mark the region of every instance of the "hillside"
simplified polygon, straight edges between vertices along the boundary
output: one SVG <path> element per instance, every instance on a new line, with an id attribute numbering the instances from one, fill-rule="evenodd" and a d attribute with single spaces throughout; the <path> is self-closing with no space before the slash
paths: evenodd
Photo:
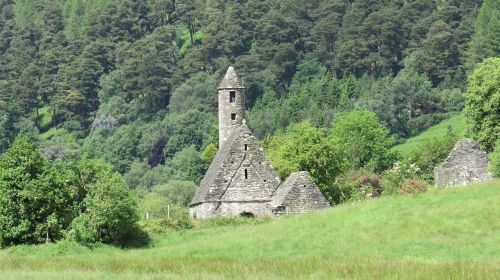
<path id="1" fill-rule="evenodd" d="M 360 279 L 497 279 L 500 274 L 500 232 L 498 199 L 500 195 L 500 180 L 486 184 L 454 189 L 435 189 L 419 196 L 401 197 L 391 197 L 340 206 L 328 210 L 296 216 L 290 216 L 248 225 L 204 228 L 173 232 L 155 237 L 151 248 L 125 250 L 109 247 L 99 247 L 93 250 L 66 242 L 58 244 L 34 247 L 22 246 L 0 251 L 0 272 L 3 279 L 135 279 L 139 278 L 170 279 L 268 279 L 275 278 L 298 279 L 326 279 L 337 278 Z"/>
<path id="2" fill-rule="evenodd" d="M 392 150 L 400 152 L 404 157 L 408 157 L 415 151 L 419 148 L 419 146 L 427 142 L 432 141 L 436 139 L 441 139 L 447 136 L 451 131 L 456 137 L 461 138 L 465 136 L 465 119 L 462 114 L 457 114 L 431 127 L 419 134 L 407 140 L 403 143 L 393 147 Z"/>

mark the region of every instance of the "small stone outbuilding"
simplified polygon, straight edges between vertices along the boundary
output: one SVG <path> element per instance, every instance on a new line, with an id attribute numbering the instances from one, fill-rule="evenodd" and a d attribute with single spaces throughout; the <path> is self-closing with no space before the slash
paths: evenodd
<path id="1" fill-rule="evenodd" d="M 465 139 L 456 143 L 456 144 L 448 156 L 441 165 L 437 166 L 434 171 L 435 183 L 438 186 L 463 186 L 472 183 L 477 183 L 487 181 L 492 179 L 492 175 L 488 171 L 488 158 L 486 152 L 482 151 L 479 144 L 475 141 L 470 139 Z"/>
<path id="2" fill-rule="evenodd" d="M 328 203 L 307 172 L 292 173 L 286 182 L 282 183 L 264 153 L 262 146 L 247 126 L 244 118 L 245 108 L 245 99 L 243 83 L 236 74 L 233 67 L 229 68 L 218 89 L 219 105 L 219 149 L 214 159 L 206 173 L 190 205 L 190 213 L 192 217 L 201 218 L 208 218 L 218 216 L 264 216 L 279 215 L 285 213 L 298 213 L 328 207 Z"/>
<path id="3" fill-rule="evenodd" d="M 286 214 L 301 213 L 323 208 L 329 207 L 329 204 L 319 189 L 313 181 L 309 173 L 304 171 L 303 171 L 290 174 L 286 181 L 282 183 L 273 195 L 272 206 L 272 210 L 274 215 Z"/>

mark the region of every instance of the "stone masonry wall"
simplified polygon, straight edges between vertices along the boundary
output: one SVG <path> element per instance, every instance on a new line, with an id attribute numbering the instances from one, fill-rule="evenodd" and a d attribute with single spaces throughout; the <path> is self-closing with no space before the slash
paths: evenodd
<path id="1" fill-rule="evenodd" d="M 230 135 L 242 124 L 245 116 L 245 98 L 244 89 L 220 89 L 218 95 L 218 100 L 219 108 L 218 112 L 219 124 L 219 147 L 222 147 L 227 140 Z M 230 101 L 230 92 L 235 92 L 235 100 L 232 104 Z M 235 114 L 235 120 L 232 119 L 232 114 Z"/>
<path id="2" fill-rule="evenodd" d="M 435 168 L 434 172 L 435 182 L 437 186 L 461 186 L 473 183 L 478 183 L 492 179 L 491 174 L 487 171 L 488 163 L 487 154 L 480 149 L 480 145 L 476 142 L 470 139 L 465 139 L 458 142 L 442 164 Z"/>

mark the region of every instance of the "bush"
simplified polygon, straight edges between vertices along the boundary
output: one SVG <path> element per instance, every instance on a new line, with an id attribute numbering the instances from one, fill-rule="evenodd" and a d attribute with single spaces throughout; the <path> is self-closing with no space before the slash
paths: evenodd
<path id="1" fill-rule="evenodd" d="M 425 181 L 421 180 L 410 179 L 401 184 L 399 188 L 399 193 L 403 195 L 414 194 L 416 194 L 424 192 L 429 188 L 429 184 Z"/>
<path id="2" fill-rule="evenodd" d="M 490 161 L 490 167 L 489 165 L 490 170 L 495 177 L 500 177 L 500 140 L 498 141 L 497 142 L 495 148 L 491 154 L 489 155 Z"/>
<path id="3" fill-rule="evenodd" d="M 450 132 L 447 136 L 438 138 L 431 139 L 419 145 L 417 149 L 412 152 L 410 156 L 406 161 L 414 164 L 420 168 L 419 178 L 424 179 L 428 181 L 434 181 L 434 168 L 443 162 L 444 160 L 449 154 L 453 148 L 459 137 Z"/>
<path id="4" fill-rule="evenodd" d="M 464 110 L 467 122 L 467 130 L 469 135 L 479 142 L 484 149 L 488 152 L 492 151 L 496 141 L 500 138 L 500 58 L 488 58 L 481 63 L 477 64 L 476 68 L 469 77 L 468 89 L 465 95 L 465 106 Z"/>
<path id="5" fill-rule="evenodd" d="M 187 210 L 187 207 L 181 205 L 174 202 L 168 198 L 159 194 L 153 192 L 151 193 L 147 193 L 140 201 L 139 206 L 140 212 L 142 217 L 148 219 L 166 219 L 171 218 L 175 219 L 179 218 L 183 216 Z"/>
<path id="6" fill-rule="evenodd" d="M 358 201 L 368 199 L 375 197 L 379 197 L 382 193 L 382 186 L 380 178 L 377 174 L 372 173 L 365 171 L 362 170 L 358 171 L 354 171 L 340 176 L 336 184 L 340 197 L 339 201 L 341 203 L 349 201 Z"/>
<path id="7" fill-rule="evenodd" d="M 139 217 L 137 212 L 136 201 L 132 198 L 119 174 L 107 174 L 108 176 L 100 178 L 93 184 L 88 187 L 87 194 L 83 202 L 83 207 L 85 211 L 73 221 L 72 225 L 76 241 L 84 244 L 98 242 L 126 246 L 140 245 L 148 241 L 147 235 L 140 229 L 137 223 Z"/>
<path id="8" fill-rule="evenodd" d="M 420 178 L 421 173 L 421 169 L 414 163 L 409 163 L 407 160 L 402 162 L 396 162 L 391 169 L 385 172 L 382 176 L 383 190 L 383 194 L 394 194 L 399 193 L 400 186 L 408 180 Z"/>
<path id="9" fill-rule="evenodd" d="M 378 172 L 382 172 L 391 166 L 396 156 L 390 149 L 396 141 L 389 135 L 389 130 L 381 124 L 375 113 L 364 110 L 357 110 L 345 114 L 336 119 L 330 133 L 330 138 L 335 142 L 341 144 L 344 156 L 350 164 L 351 170 L 357 170 L 363 168 L 369 169 Z"/>
<path id="10" fill-rule="evenodd" d="M 182 215 L 179 215 L 174 218 L 166 219 L 168 218 L 160 219 L 156 219 L 142 220 L 140 223 L 141 227 L 146 233 L 150 235 L 155 234 L 162 234 L 167 232 L 171 230 L 179 230 L 190 229 L 194 227 L 194 225 L 191 220 L 188 212 L 186 208 Z"/>
<path id="11" fill-rule="evenodd" d="M 195 183 L 190 181 L 171 181 L 164 185 L 158 185 L 153 187 L 152 191 L 160 195 L 169 199 L 173 203 L 177 205 L 186 206 L 190 203 L 191 199 L 194 197 L 197 187 Z"/>

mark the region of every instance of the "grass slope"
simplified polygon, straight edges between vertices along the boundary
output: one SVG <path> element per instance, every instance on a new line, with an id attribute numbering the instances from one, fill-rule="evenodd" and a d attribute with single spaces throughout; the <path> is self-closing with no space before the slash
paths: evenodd
<path id="1" fill-rule="evenodd" d="M 150 248 L 125 250 L 104 246 L 91 250 L 68 242 L 33 247 L 21 246 L 0 252 L 0 274 L 2 279 L 187 279 L 330 279 L 498 279 L 500 275 L 500 208 L 500 180 L 488 184 L 455 189 L 440 189 L 412 197 L 388 197 L 375 200 L 345 205 L 322 211 L 301 215 L 273 219 L 266 223 L 177 231 L 156 237 Z"/>
<path id="2" fill-rule="evenodd" d="M 458 114 L 451 117 L 443 121 L 436 125 L 431 127 L 420 134 L 407 140 L 407 141 L 397 146 L 393 147 L 393 150 L 398 151 L 405 157 L 411 156 L 413 152 L 418 149 L 418 147 L 424 143 L 431 141 L 437 138 L 445 137 L 448 133 L 450 126 L 452 132 L 456 134 L 459 138 L 463 138 L 465 135 L 465 119 L 462 114 Z"/>

